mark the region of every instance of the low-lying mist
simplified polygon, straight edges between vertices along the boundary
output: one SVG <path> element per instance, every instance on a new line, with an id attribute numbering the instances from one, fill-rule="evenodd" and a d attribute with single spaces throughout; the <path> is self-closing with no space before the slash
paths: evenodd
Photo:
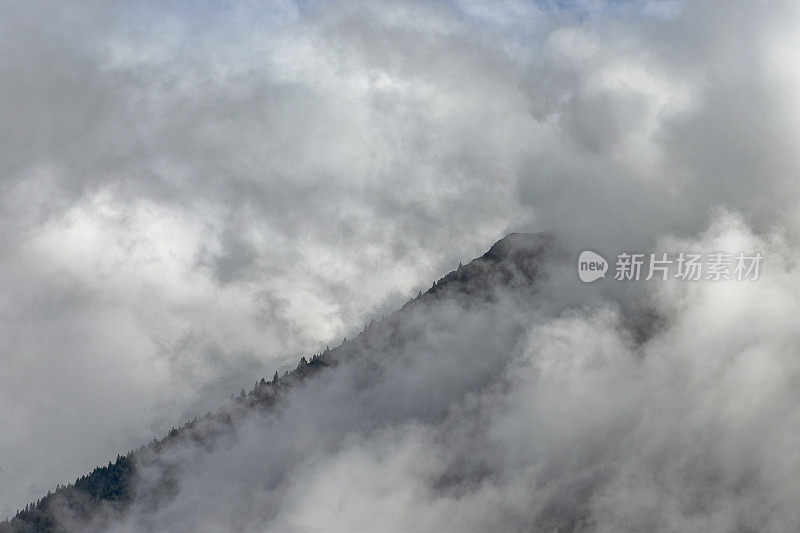
<path id="1" fill-rule="evenodd" d="M 338 363 L 289 388 L 279 402 L 265 411 L 243 409 L 234 431 L 207 447 L 180 441 L 163 453 L 163 463 L 141 469 L 137 501 L 121 521 L 101 524 L 113 531 L 617 531 L 787 531 L 800 525 L 795 499 L 800 483 L 796 435 L 800 434 L 800 360 L 800 337 L 796 320 L 800 299 L 787 247 L 778 237 L 756 238 L 737 214 L 723 213 L 695 240 L 664 239 L 662 245 L 697 250 L 760 249 L 767 259 L 758 281 L 641 281 L 647 304 L 655 317 L 645 331 L 633 331 L 623 306 L 589 286 L 577 286 L 572 263 L 561 253 L 550 254 L 531 285 L 506 280 L 472 293 L 444 289 L 414 301 L 339 349 Z M 145 496 L 164 474 L 166 464 L 175 480 L 170 494 L 157 501 Z M 585 290 L 585 305 L 558 305 L 560 292 Z"/>

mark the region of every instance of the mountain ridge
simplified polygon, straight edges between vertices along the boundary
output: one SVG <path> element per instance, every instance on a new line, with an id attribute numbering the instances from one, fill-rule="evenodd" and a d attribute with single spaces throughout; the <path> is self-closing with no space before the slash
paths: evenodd
<path id="1" fill-rule="evenodd" d="M 285 392 L 326 368 L 337 365 L 339 361 L 369 347 L 371 332 L 376 327 L 387 329 L 390 338 L 397 326 L 398 316 L 414 306 L 437 300 L 456 300 L 468 306 L 474 299 L 495 299 L 494 288 L 500 286 L 511 290 L 531 286 L 542 274 L 543 265 L 554 250 L 554 237 L 548 233 L 510 233 L 493 244 L 487 252 L 443 276 L 428 289 L 385 318 L 371 321 L 364 330 L 351 340 L 344 340 L 340 345 L 309 357 L 302 357 L 297 367 L 281 376 L 276 372 L 271 381 L 261 378 L 248 393 L 243 389 L 230 403 L 201 417 L 195 417 L 179 428 L 172 428 L 165 436 L 117 458 L 106 466 L 98 467 L 70 484 L 57 486 L 56 490 L 18 511 L 14 516 L 0 524 L 0 533 L 65 532 L 59 516 L 65 512 L 76 521 L 89 520 L 101 514 L 113 519 L 121 515 L 136 496 L 137 468 L 164 463 L 159 454 L 177 441 L 190 441 L 199 446 L 211 448 L 233 428 L 238 414 L 249 409 L 268 410 L 280 401 Z M 151 489 L 151 496 L 155 500 L 165 497 L 176 490 L 167 464 L 164 475 Z"/>

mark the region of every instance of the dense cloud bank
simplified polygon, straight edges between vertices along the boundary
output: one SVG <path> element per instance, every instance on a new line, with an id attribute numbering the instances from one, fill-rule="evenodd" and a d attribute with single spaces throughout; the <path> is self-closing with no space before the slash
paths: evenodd
<path id="1" fill-rule="evenodd" d="M 254 379 L 358 330 L 358 325 L 394 308 L 460 260 L 468 260 L 510 229 L 551 230 L 569 255 L 582 249 L 679 251 L 691 243 L 771 250 L 763 279 L 749 285 L 695 284 L 583 290 L 573 277 L 527 303 L 499 301 L 491 310 L 455 311 L 441 337 L 433 332 L 402 349 L 421 372 L 398 376 L 368 398 L 373 413 L 356 410 L 342 369 L 318 395 L 321 412 L 345 418 L 322 439 L 317 418 L 282 415 L 266 435 L 258 420 L 244 426 L 227 459 L 200 458 L 174 505 L 199 505 L 203 477 L 229 467 L 230 483 L 204 513 L 190 515 L 199 527 L 234 518 L 246 526 L 307 530 L 325 520 L 335 529 L 379 516 L 400 528 L 484 527 L 588 519 L 614 529 L 750 526 L 759 530 L 797 523 L 786 504 L 796 493 L 792 468 L 795 290 L 792 283 L 798 232 L 798 5 L 794 2 L 649 2 L 514 2 L 228 3 L 6 2 L 0 12 L 0 273 L 0 515 L 207 408 Z M 255 443 L 274 439 L 276 449 L 306 440 L 280 483 L 246 495 L 237 480 L 260 479 Z M 643 343 L 629 325 L 642 305 L 652 308 L 659 331 Z M 440 392 L 400 400 L 416 379 Z M 479 338 L 481 317 L 508 317 Z M 453 479 L 449 461 L 461 456 L 467 480 Z M 165 523 L 182 514 L 169 506 L 151 519 Z M 515 324 L 525 332 L 506 340 L 501 332 Z M 258 463 L 289 468 L 276 454 Z M 299 391 L 296 410 L 313 400 Z"/>
<path id="2" fill-rule="evenodd" d="M 587 287 L 585 306 L 560 306 L 557 295 L 564 290 L 562 270 L 571 267 L 556 253 L 545 259 L 533 285 L 497 283 L 487 289 L 484 277 L 468 281 L 478 290 L 442 291 L 414 302 L 345 345 L 336 364 L 290 389 L 274 409 L 243 414 L 234 431 L 210 450 L 186 440 L 164 452 L 161 467 L 142 467 L 138 498 L 124 520 L 115 519 L 109 531 L 445 531 L 788 531 L 800 525 L 795 503 L 800 475 L 796 454 L 800 335 L 794 321 L 800 300 L 786 245 L 776 236 L 766 240 L 753 235 L 739 217 L 726 212 L 696 239 L 679 243 L 694 250 L 759 249 L 770 258 L 769 268 L 757 282 L 648 282 L 649 301 L 660 313 L 641 341 L 627 326 L 621 307 Z M 154 505 L 150 490 L 165 476 L 164 463 L 176 481 L 171 493 Z"/>

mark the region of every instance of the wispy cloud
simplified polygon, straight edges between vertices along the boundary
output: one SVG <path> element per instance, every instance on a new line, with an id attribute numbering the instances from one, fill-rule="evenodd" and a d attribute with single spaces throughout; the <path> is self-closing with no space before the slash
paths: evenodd
<path id="1" fill-rule="evenodd" d="M 710 209 L 723 204 L 744 216 L 743 228 L 758 240 L 778 229 L 792 251 L 797 237 L 798 156 L 796 36 L 799 9 L 790 1 L 754 7 L 750 2 L 650 3 L 641 8 L 625 2 L 455 4 L 410 2 L 347 3 L 245 3 L 161 4 L 10 2 L 0 9 L 0 304 L 0 425 L 6 429 L 0 449 L 0 515 L 193 414 L 204 411 L 248 382 L 358 330 L 365 321 L 399 305 L 459 261 L 470 259 L 510 229 L 552 230 L 568 250 L 646 248 L 668 234 L 693 240 L 708 226 Z M 369 438 L 340 456 L 321 457 L 321 477 L 356 457 L 375 462 Z M 436 429 L 421 428 L 410 441 L 386 439 L 398 468 Z M 654 404 L 652 408 L 670 424 L 687 412 Z M 422 476 L 406 498 L 421 498 L 426 473 L 404 471 L 403 476 Z M 322 490 L 312 476 L 292 490 Z M 581 316 L 581 327 L 614 330 Z M 523 503 L 523 492 L 495 496 Z M 565 303 L 581 299 L 565 287 Z M 677 438 L 688 439 L 689 429 L 680 426 Z M 608 405 L 610 423 L 621 417 Z"/>

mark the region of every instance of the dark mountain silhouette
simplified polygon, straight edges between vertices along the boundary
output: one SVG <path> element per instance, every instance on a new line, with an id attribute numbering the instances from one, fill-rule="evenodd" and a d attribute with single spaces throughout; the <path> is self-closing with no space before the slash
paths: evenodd
<path id="1" fill-rule="evenodd" d="M 218 411 L 193 419 L 180 428 L 172 428 L 165 436 L 126 454 L 67 485 L 60 485 L 39 500 L 28 505 L 9 520 L 0 523 L 0 533 L 55 532 L 66 531 L 65 520 L 72 524 L 98 519 L 112 521 L 121 515 L 135 499 L 158 506 L 176 492 L 174 473 L 165 453 L 177 443 L 188 443 L 211 450 L 231 432 L 243 413 L 274 409 L 288 391 L 345 360 L 358 357 L 363 353 L 375 352 L 379 342 L 383 347 L 404 342 L 415 334 L 407 319 L 417 307 L 445 301 L 466 307 L 494 299 L 499 288 L 506 292 L 529 291 L 543 272 L 545 262 L 559 254 L 549 234 L 526 234 L 512 233 L 496 243 L 484 255 L 449 273 L 388 317 L 373 321 L 355 338 L 308 358 L 303 357 L 295 369 L 280 376 L 276 372 L 271 380 L 260 379 L 249 392 L 243 389 Z M 159 466 L 161 474 L 156 481 L 143 485 L 138 482 L 137 471 L 154 466 Z"/>

